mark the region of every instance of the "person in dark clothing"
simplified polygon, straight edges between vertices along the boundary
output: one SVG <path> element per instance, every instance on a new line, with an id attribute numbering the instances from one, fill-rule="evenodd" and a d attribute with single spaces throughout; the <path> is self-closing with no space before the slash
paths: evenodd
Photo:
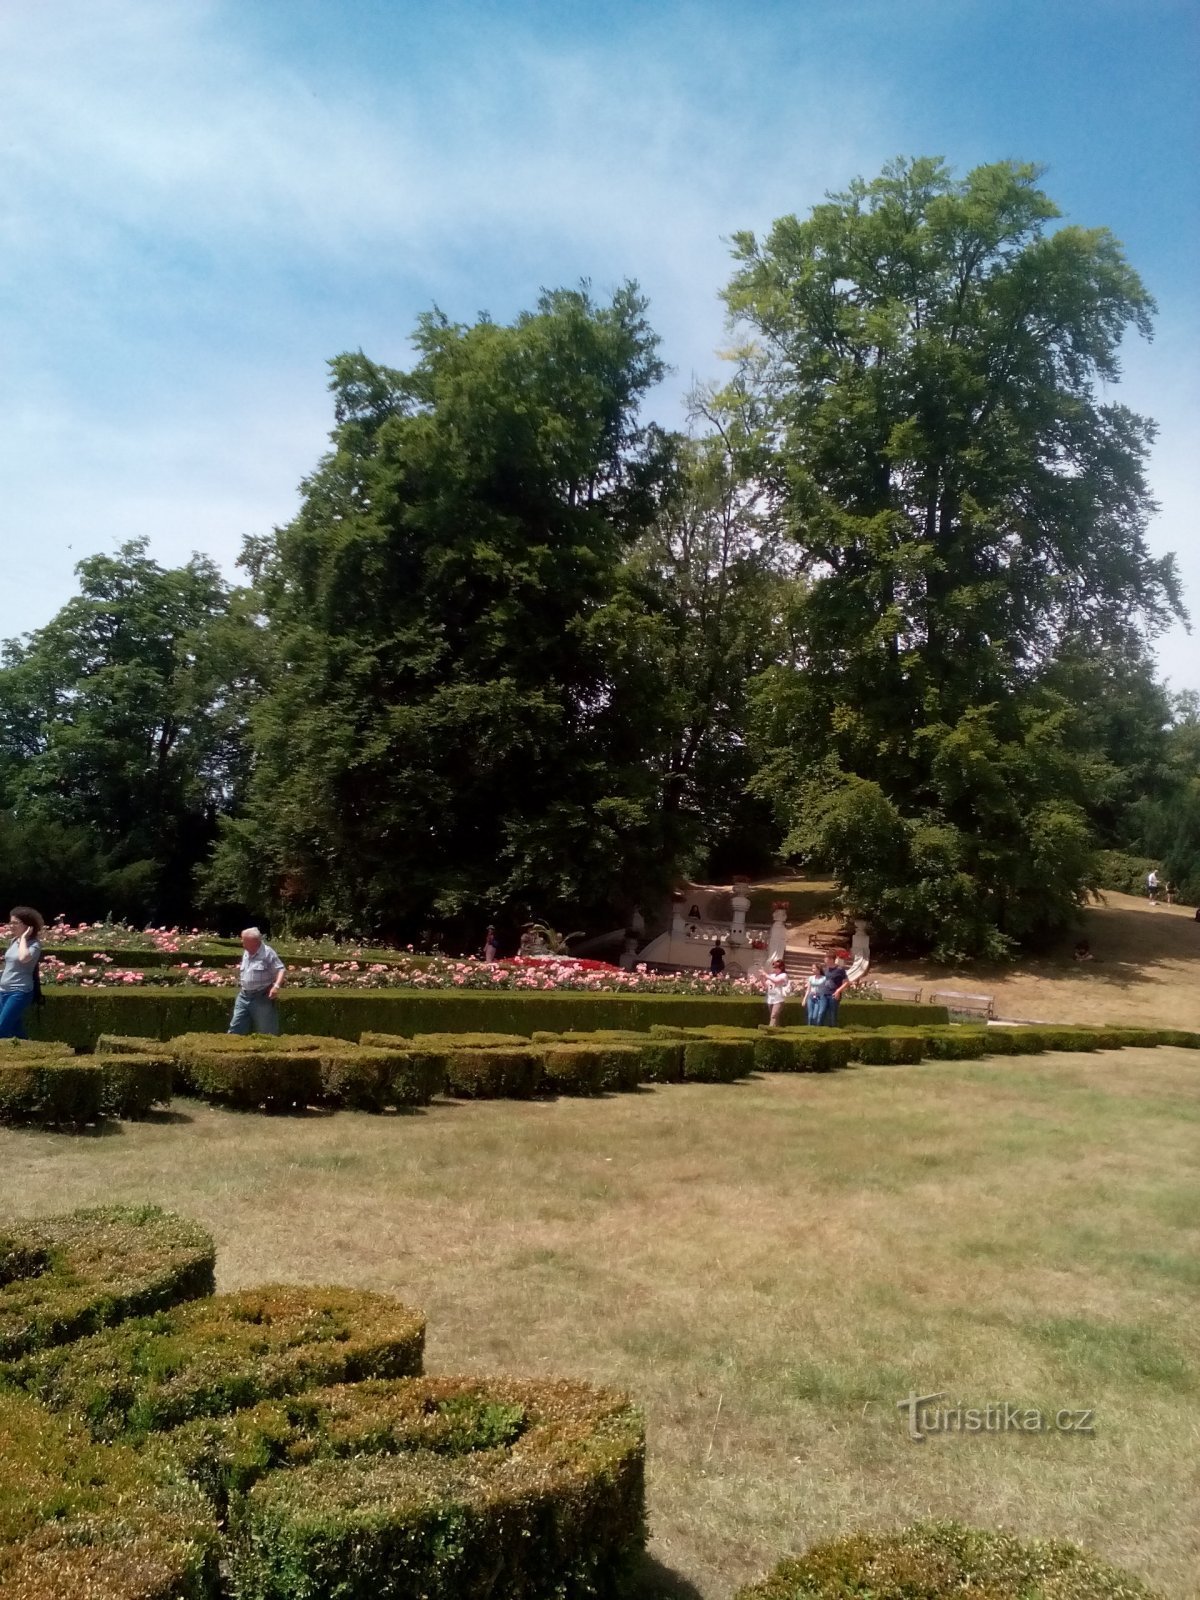
<path id="1" fill-rule="evenodd" d="M 849 973 L 843 964 L 844 956 L 839 950 L 834 956 L 825 973 L 825 990 L 826 1002 L 820 1025 L 834 1027 L 838 1025 L 839 1002 L 844 992 L 849 986 Z"/>
<path id="2" fill-rule="evenodd" d="M 725 972 L 725 952 L 721 940 L 716 940 L 711 948 L 710 953 L 710 973 L 714 976 L 722 976 Z"/>

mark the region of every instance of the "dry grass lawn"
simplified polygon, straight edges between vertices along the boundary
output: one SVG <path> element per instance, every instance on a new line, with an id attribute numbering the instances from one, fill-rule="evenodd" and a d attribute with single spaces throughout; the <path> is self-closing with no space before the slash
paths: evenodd
<path id="1" fill-rule="evenodd" d="M 428 1370 L 581 1375 L 634 1392 L 648 1416 L 653 1557 L 644 1594 L 720 1597 L 791 1549 L 854 1527 L 942 1516 L 1073 1538 L 1138 1572 L 1175 1600 L 1200 1592 L 1200 1054 L 1166 1049 L 764 1078 L 736 1086 L 677 1086 L 589 1102 L 441 1104 L 415 1117 L 321 1116 L 269 1119 L 180 1102 L 177 1117 L 84 1137 L 0 1131 L 0 1205 L 19 1215 L 111 1200 L 152 1200 L 200 1218 L 217 1236 L 222 1289 L 268 1280 L 341 1282 L 392 1291 L 429 1313 Z M 910 1443 L 895 1402 L 909 1392 L 946 1391 L 952 1401 L 1095 1408 L 1095 1436 L 957 1435 Z"/>

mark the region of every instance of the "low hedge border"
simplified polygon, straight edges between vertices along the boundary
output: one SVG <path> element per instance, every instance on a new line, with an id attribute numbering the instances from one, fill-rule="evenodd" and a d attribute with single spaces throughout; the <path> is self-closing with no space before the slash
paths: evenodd
<path id="1" fill-rule="evenodd" d="M 292 1404 L 268 1404 L 221 1422 L 192 1424 L 150 1445 L 155 1462 L 208 1490 L 230 1529 L 228 1569 L 233 1600 L 284 1600 L 335 1593 L 347 1600 L 398 1600 L 418 1593 L 430 1600 L 455 1600 L 464 1595 L 504 1595 L 507 1600 L 586 1600 L 615 1595 L 644 1539 L 644 1427 L 627 1398 L 577 1383 L 455 1378 L 419 1378 L 311 1391 Z"/>
<path id="2" fill-rule="evenodd" d="M 91 1059 L 71 1055 L 61 1059 L 43 1058 L 0 1061 L 0 1124 L 36 1123 L 50 1126 L 75 1127 L 99 1121 L 105 1113 L 105 1073 L 103 1067 Z"/>
<path id="3" fill-rule="evenodd" d="M 0 1359 L 10 1360 L 86 1335 L 124 1319 L 147 1314 L 213 1294 L 215 1251 L 211 1237 L 197 1225 L 154 1206 L 92 1209 L 7 1226 L 3 1259 L 19 1263 L 0 1284 Z"/>
<path id="4" fill-rule="evenodd" d="M 284 1023 L 291 1033 L 356 1038 L 366 1031 L 409 1037 L 423 1033 L 491 1031 L 530 1037 L 535 1030 L 566 1032 L 616 1028 L 648 1031 L 652 1023 L 686 1025 L 727 1024 L 754 1027 L 764 1018 L 764 1004 L 756 998 L 577 992 L 505 992 L 386 990 L 349 992 L 285 990 L 282 1005 Z M 48 997 L 43 1014 L 30 1023 L 39 1038 L 54 1038 L 88 1051 L 100 1034 L 147 1036 L 161 1041 L 193 1032 L 225 1033 L 232 1010 L 232 993 L 184 987 L 160 991 L 55 989 Z M 868 1027 L 947 1023 L 950 1017 L 943 1007 L 845 1000 L 840 1007 L 843 1026 Z"/>
<path id="5" fill-rule="evenodd" d="M 113 1327 L 77 1341 L 27 1355 L 0 1368 L 0 1384 L 21 1389 L 52 1411 L 67 1413 L 98 1440 L 133 1438 L 168 1429 L 199 1416 L 223 1415 L 258 1402 L 324 1384 L 413 1376 L 422 1372 L 425 1326 L 423 1315 L 386 1296 L 359 1290 L 313 1287 L 268 1286 L 227 1295 L 210 1296 Z"/>
<path id="6" fill-rule="evenodd" d="M 921 1524 L 883 1533 L 864 1532 L 812 1547 L 806 1554 L 783 1561 L 765 1580 L 740 1590 L 735 1600 L 879 1600 L 947 1600 L 969 1594 L 984 1600 L 1125 1600 L 1157 1600 L 1141 1581 L 1071 1544 L 1036 1540 L 1023 1542 L 1007 1534 L 968 1528 L 957 1524 Z"/>
<path id="7" fill-rule="evenodd" d="M 166 1481 L 131 1450 L 91 1444 L 76 1430 L 32 1401 L 13 1395 L 0 1395 L 0 1588 L 7 1600 L 72 1600 L 85 1596 L 103 1600 L 199 1600 L 217 1593 L 218 1529 L 210 1505 L 197 1488 L 178 1476 Z"/>

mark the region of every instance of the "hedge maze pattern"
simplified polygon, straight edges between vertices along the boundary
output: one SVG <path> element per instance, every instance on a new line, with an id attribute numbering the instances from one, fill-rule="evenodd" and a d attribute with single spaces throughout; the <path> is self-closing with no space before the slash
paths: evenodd
<path id="1" fill-rule="evenodd" d="M 385 1296 L 347 1289 L 266 1287 L 225 1296 L 212 1293 L 212 1243 L 187 1222 L 150 1208 L 88 1212 L 9 1227 L 2 1236 L 0 1314 L 7 1358 L 0 1367 L 0 1592 L 14 1600 L 387 1600 L 467 1596 L 567 1600 L 612 1596 L 644 1540 L 644 1435 L 640 1417 L 624 1397 L 577 1383 L 422 1377 L 424 1317 Z"/>
<path id="2" fill-rule="evenodd" d="M 745 1027 L 717 1024 L 557 1031 L 393 1034 L 365 1030 L 358 1042 L 321 1034 L 272 1037 L 193 1032 L 170 1039 L 102 1034 L 89 1057 L 76 1057 L 66 1045 L 10 1041 L 0 1048 L 0 1120 L 68 1127 L 88 1124 L 106 1116 L 141 1118 L 179 1092 L 245 1110 L 288 1112 L 313 1107 L 381 1112 L 427 1106 L 438 1093 L 467 1098 L 525 1098 L 549 1094 L 591 1095 L 634 1090 L 645 1083 L 730 1082 L 756 1072 L 836 1070 L 852 1063 L 914 1065 L 926 1059 L 976 1059 L 988 1056 L 1167 1045 L 1197 1047 L 1200 1035 L 1177 1031 L 1111 1027 L 987 1027 L 922 1023 L 830 1029 Z"/>

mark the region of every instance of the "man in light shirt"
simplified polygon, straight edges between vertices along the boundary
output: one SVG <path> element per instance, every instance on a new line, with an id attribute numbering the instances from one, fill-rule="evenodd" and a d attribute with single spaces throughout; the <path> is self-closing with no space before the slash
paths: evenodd
<path id="1" fill-rule="evenodd" d="M 228 1031 L 232 1034 L 260 1033 L 278 1035 L 280 1030 L 277 996 L 285 978 L 286 967 L 274 950 L 265 943 L 259 928 L 251 927 L 242 931 L 241 938 L 243 952 L 239 972 L 239 990 Z"/>

